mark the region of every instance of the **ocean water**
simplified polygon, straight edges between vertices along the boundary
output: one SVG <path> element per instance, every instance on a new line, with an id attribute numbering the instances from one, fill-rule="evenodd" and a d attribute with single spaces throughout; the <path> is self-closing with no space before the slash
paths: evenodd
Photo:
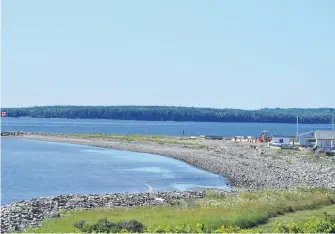
<path id="1" fill-rule="evenodd" d="M 182 162 L 162 156 L 129 152 L 85 146 L 14 139 L 3 137 L 1 144 L 2 153 L 1 158 L 1 200 L 2 204 L 44 196 L 49 196 L 73 193 L 97 194 L 119 192 L 133 192 L 183 190 L 210 188 L 230 189 L 225 178 L 195 168 Z M 144 134 L 167 135 L 182 135 L 183 130 L 188 135 L 211 135 L 232 136 L 241 135 L 258 136 L 262 130 L 266 129 L 272 134 L 283 134 L 294 135 L 296 131 L 296 124 L 236 123 L 163 122 L 141 121 L 53 119 L 13 118 L 1 118 L 2 131 L 18 131 L 64 133 Z M 320 124 L 313 125 L 299 125 L 299 132 L 306 132 L 317 129 L 330 129 L 332 125 Z"/>
<path id="2" fill-rule="evenodd" d="M 229 190 L 230 188 L 225 178 L 193 167 L 183 162 L 171 158 L 149 154 L 113 150 L 94 147 L 59 143 L 42 142 L 29 140 L 5 138 L 1 138 L 1 161 L 1 205 L 17 201 L 40 197 L 68 194 L 98 194 L 122 192 L 134 192 L 184 190 L 194 190 L 208 188 L 216 188 Z"/>
<path id="3" fill-rule="evenodd" d="M 188 136 L 193 135 L 195 136 L 204 135 L 237 136 L 259 136 L 260 132 L 266 129 L 271 134 L 295 135 L 297 130 L 296 124 L 251 123 L 223 123 L 201 122 L 193 122 L 151 121 L 139 121 L 117 120 L 105 120 L 65 119 L 50 119 L 18 118 L 2 118 L 1 126 L 3 131 L 17 131 L 40 132 L 63 133 L 95 133 L 118 134 L 143 134 L 166 135 L 182 135 L 183 131 Z M 331 124 L 299 124 L 299 131 L 301 133 L 316 130 L 322 130 L 331 129 Z"/>

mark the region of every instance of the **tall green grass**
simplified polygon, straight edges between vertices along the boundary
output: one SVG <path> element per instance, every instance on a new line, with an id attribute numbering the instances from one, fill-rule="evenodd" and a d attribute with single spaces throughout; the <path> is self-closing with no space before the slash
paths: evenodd
<path id="1" fill-rule="evenodd" d="M 30 232 L 80 232 L 72 224 L 82 220 L 89 222 L 94 222 L 101 218 L 107 217 L 108 219 L 116 222 L 126 220 L 135 219 L 141 222 L 146 226 L 158 226 L 165 227 L 169 225 L 178 225 L 185 224 L 196 225 L 198 222 L 204 224 L 206 231 L 210 232 L 217 229 L 223 225 L 228 226 L 237 226 L 243 228 L 250 228 L 266 222 L 269 218 L 284 214 L 289 212 L 312 209 L 334 204 L 335 198 L 335 191 L 324 189 L 300 189 L 292 191 L 273 191 L 251 192 L 242 192 L 238 194 L 224 195 L 216 194 L 212 192 L 206 198 L 191 201 L 187 200 L 173 206 L 155 207 L 122 208 L 104 209 L 96 209 L 80 211 L 70 211 L 64 212 L 64 217 L 56 219 L 46 220 L 41 228 L 26 230 Z"/>

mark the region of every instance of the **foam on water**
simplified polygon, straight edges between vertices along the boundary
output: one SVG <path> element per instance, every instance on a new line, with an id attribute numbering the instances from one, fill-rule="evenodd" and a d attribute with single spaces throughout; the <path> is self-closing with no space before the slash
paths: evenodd
<path id="1" fill-rule="evenodd" d="M 225 186 L 209 186 L 196 184 L 186 183 L 174 183 L 170 184 L 170 186 L 175 189 L 180 191 L 195 190 L 214 189 L 218 189 L 227 190 L 227 187 Z"/>
<path id="2" fill-rule="evenodd" d="M 161 167 L 138 167 L 140 168 L 136 168 L 126 169 L 127 170 L 137 172 L 149 173 L 153 173 L 160 174 L 161 177 L 164 178 L 174 178 L 175 176 L 172 171 L 165 169 Z"/>

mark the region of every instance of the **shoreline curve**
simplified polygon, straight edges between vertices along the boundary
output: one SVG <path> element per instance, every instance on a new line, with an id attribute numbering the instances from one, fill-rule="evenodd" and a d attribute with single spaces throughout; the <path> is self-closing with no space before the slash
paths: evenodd
<path id="1" fill-rule="evenodd" d="M 130 140 L 119 137 L 115 138 L 109 138 L 108 135 L 87 136 L 86 134 L 60 134 L 38 133 L 25 133 L 19 136 L 10 136 L 15 138 L 82 145 L 142 153 L 147 153 L 169 157 L 179 160 L 197 168 L 209 172 L 225 177 L 231 186 L 238 189 L 256 190 L 263 189 L 282 189 L 302 187 L 315 188 L 335 188 L 335 161 L 315 160 L 300 155 L 299 151 L 285 150 L 280 151 L 273 149 L 267 148 L 265 144 L 260 143 L 242 142 L 237 142 L 226 140 L 205 140 L 203 139 L 191 140 L 184 137 L 163 137 L 158 141 L 157 136 L 151 137 L 136 138 Z"/>

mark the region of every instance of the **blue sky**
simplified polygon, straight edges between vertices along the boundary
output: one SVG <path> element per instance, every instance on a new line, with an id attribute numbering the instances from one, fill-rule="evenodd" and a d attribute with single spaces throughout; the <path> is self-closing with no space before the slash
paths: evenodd
<path id="1" fill-rule="evenodd" d="M 265 1 L 182 0 L 151 0 L 132 1 L 92 0 L 2 0 L 2 81 L 2 107 L 49 105 L 165 105 L 252 109 L 266 107 L 335 107 L 335 0 L 297 0 Z"/>

